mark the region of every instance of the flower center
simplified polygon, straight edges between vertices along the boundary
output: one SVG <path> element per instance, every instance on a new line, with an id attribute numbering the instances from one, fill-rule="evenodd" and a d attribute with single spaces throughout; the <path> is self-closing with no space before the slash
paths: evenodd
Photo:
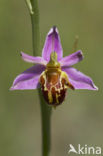
<path id="1" fill-rule="evenodd" d="M 57 53 L 56 52 L 52 52 L 50 56 L 50 61 L 48 63 L 46 67 L 48 68 L 46 69 L 51 68 L 61 68 L 60 65 L 60 64 L 57 60 Z"/>

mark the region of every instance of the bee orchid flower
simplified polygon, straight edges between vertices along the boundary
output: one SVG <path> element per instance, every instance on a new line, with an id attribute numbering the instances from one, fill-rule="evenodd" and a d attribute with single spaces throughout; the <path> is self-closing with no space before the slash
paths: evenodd
<path id="1" fill-rule="evenodd" d="M 45 43 L 42 52 L 42 57 L 37 56 L 39 57 L 30 56 L 22 52 L 21 51 L 21 56 L 24 61 L 35 64 L 30 68 L 25 71 L 16 77 L 10 90 L 24 90 L 41 88 L 43 95 L 48 104 L 51 105 L 56 106 L 60 104 L 64 101 L 67 89 L 70 88 L 74 90 L 75 89 L 81 89 L 96 90 L 98 89 L 94 84 L 91 78 L 82 73 L 73 67 L 71 66 L 77 63 L 83 59 L 83 55 L 81 50 L 78 51 L 68 56 L 64 57 L 63 56 L 63 52 L 62 48 L 58 31 L 56 27 L 53 27 L 53 29 L 52 27 L 47 35 Z"/>

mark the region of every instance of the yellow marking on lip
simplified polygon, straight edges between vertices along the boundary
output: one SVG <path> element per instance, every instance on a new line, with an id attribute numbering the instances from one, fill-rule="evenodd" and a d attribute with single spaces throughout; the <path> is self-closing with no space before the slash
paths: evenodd
<path id="1" fill-rule="evenodd" d="M 66 84 L 64 84 L 64 88 L 67 89 L 69 87 L 72 89 L 74 89 L 74 87 L 69 81 L 68 75 L 63 71 L 61 73 L 61 80 L 63 77 L 66 81 Z"/>
<path id="2" fill-rule="evenodd" d="M 69 81 L 68 74 L 67 76 L 66 72 L 62 71 L 60 64 L 57 60 L 57 54 L 56 52 L 52 52 L 50 58 L 50 60 L 46 66 L 45 72 L 44 70 L 40 76 L 40 81 L 42 89 L 42 90 L 44 97 L 48 104 L 50 104 L 54 106 L 54 105 L 58 105 L 63 102 L 64 98 L 65 98 L 65 94 L 67 90 L 68 87 L 69 89 L 69 86 L 72 90 L 73 88 L 72 84 Z M 53 92 L 53 88 L 55 89 Z"/>
<path id="3" fill-rule="evenodd" d="M 59 103 L 58 97 L 61 96 L 56 93 L 56 102 Z"/>
<path id="4" fill-rule="evenodd" d="M 48 92 L 48 97 L 49 103 L 52 103 L 53 101 L 53 99 L 51 91 Z"/>
<path id="5" fill-rule="evenodd" d="M 44 79 L 44 90 L 47 91 L 48 90 L 46 86 L 46 71 L 42 72 L 42 73 L 40 77 L 42 76 Z"/>

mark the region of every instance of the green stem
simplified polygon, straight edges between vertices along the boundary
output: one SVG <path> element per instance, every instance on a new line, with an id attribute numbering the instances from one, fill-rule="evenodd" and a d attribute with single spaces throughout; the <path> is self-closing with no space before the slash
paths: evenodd
<path id="1" fill-rule="evenodd" d="M 50 135 L 52 134 L 50 134 L 51 126 L 50 128 L 51 122 L 50 123 L 51 119 L 51 107 L 48 106 L 44 100 L 43 95 L 42 97 L 41 89 L 38 90 L 39 95 L 41 110 L 41 114 L 42 130 L 42 156 L 49 156 L 51 141 Z M 39 26 L 39 13 L 38 4 L 38 0 L 26 0 L 26 1 L 29 11 L 31 17 L 32 31 L 32 38 L 33 42 L 32 40 L 33 46 L 33 55 L 35 56 L 39 54 L 39 48 L 40 44 L 39 39 L 40 39 Z"/>
<path id="2" fill-rule="evenodd" d="M 26 0 L 26 1 L 29 11 L 31 17 L 32 31 L 32 38 L 33 52 L 34 57 L 35 56 L 39 54 L 39 44 L 40 40 L 39 25 L 39 13 L 38 4 L 38 0 Z"/>
<path id="3" fill-rule="evenodd" d="M 42 127 L 42 156 L 49 156 L 50 149 L 51 145 L 51 137 L 50 139 L 51 131 L 51 121 L 50 123 L 51 119 L 51 115 L 52 111 L 51 107 L 48 106 L 46 102 L 45 102 L 40 89 L 39 90 L 40 101 L 41 107 L 41 113 Z"/>

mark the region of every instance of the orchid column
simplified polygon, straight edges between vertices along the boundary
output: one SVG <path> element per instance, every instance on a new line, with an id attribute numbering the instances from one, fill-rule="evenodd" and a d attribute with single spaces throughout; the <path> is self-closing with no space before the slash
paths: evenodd
<path id="1" fill-rule="evenodd" d="M 48 106 L 44 100 L 44 99 L 41 93 L 41 92 L 40 88 L 38 91 L 39 95 L 41 110 L 41 114 L 42 130 L 42 156 L 49 156 L 50 148 L 50 127 L 51 121 L 50 123 L 51 113 L 51 107 Z M 29 11 L 31 17 L 32 31 L 32 37 L 33 51 L 33 55 L 36 56 L 39 54 L 39 44 L 40 46 L 39 42 L 40 40 L 39 23 L 39 13 L 38 4 L 38 0 L 26 0 L 26 1 Z"/>

